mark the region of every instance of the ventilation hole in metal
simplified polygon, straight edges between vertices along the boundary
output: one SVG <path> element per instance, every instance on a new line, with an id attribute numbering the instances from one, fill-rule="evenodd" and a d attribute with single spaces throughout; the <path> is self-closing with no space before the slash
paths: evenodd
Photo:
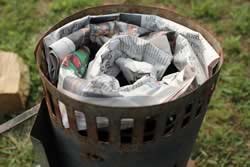
<path id="1" fill-rule="evenodd" d="M 192 104 L 188 104 L 186 107 L 185 112 L 187 114 L 191 112 L 192 110 Z"/>
<path id="2" fill-rule="evenodd" d="M 98 161 L 104 161 L 104 157 L 103 159 L 102 157 L 92 153 L 87 153 L 86 155 L 88 159 Z"/>
<path id="3" fill-rule="evenodd" d="M 82 136 L 87 136 L 88 135 L 87 130 L 79 130 L 78 133 Z"/>
<path id="4" fill-rule="evenodd" d="M 174 129 L 174 125 L 176 120 L 176 114 L 174 114 L 170 115 L 168 118 L 167 116 L 166 127 L 164 131 L 164 135 L 168 135 L 167 136 L 171 134 L 169 133 L 172 133 Z"/>
<path id="5" fill-rule="evenodd" d="M 195 117 L 197 117 L 201 114 L 202 106 L 203 105 L 199 105 L 199 106 L 196 112 Z"/>
<path id="6" fill-rule="evenodd" d="M 156 119 L 153 117 L 147 117 L 145 122 L 144 131 L 144 136 L 143 141 L 145 142 L 153 140 L 154 136 L 154 132 L 156 127 Z"/>
<path id="7" fill-rule="evenodd" d="M 130 118 L 125 118 L 121 119 L 121 126 L 120 135 L 121 143 L 123 144 L 127 144 L 132 143 L 132 137 L 134 125 L 134 119 Z"/>
<path id="8" fill-rule="evenodd" d="M 87 129 L 87 125 L 86 121 L 85 117 L 86 118 L 84 113 L 79 111 L 74 111 L 75 116 L 76 118 L 77 124 L 77 128 L 81 130 L 78 130 L 78 133 L 82 136 L 88 136 Z"/>
<path id="9" fill-rule="evenodd" d="M 108 142 L 109 138 L 109 119 L 105 117 L 96 117 L 97 131 L 98 136 L 98 140 L 102 142 Z"/>
<path id="10" fill-rule="evenodd" d="M 182 123 L 182 128 L 186 127 L 187 125 L 190 121 L 190 116 L 189 116 L 185 118 L 184 119 Z"/>
<path id="11" fill-rule="evenodd" d="M 133 129 L 131 128 L 127 128 L 129 129 L 122 129 L 121 132 L 121 143 L 127 144 L 128 143 L 132 143 L 132 135 Z"/>
<path id="12" fill-rule="evenodd" d="M 168 135 L 167 136 L 173 132 L 174 128 L 174 124 L 170 124 L 170 125 L 166 127 L 164 131 L 164 135 Z"/>

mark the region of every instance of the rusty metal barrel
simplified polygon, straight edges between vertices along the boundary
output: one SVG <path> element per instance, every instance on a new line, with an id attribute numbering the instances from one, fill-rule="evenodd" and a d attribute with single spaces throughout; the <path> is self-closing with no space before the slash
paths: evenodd
<path id="1" fill-rule="evenodd" d="M 199 87 L 190 93 L 176 100 L 170 102 L 144 107 L 113 107 L 96 105 L 77 100 L 74 96 L 63 91 L 60 91 L 49 81 L 47 67 L 44 54 L 43 37 L 39 42 L 35 50 L 35 55 L 37 64 L 42 81 L 46 102 L 50 119 L 54 128 L 58 141 L 64 140 L 68 142 L 60 142 L 60 149 L 65 148 L 63 151 L 65 156 L 70 156 L 72 164 L 81 164 L 85 167 L 129 167 L 137 166 L 150 167 L 154 166 L 161 167 L 185 167 L 190 156 L 196 138 L 204 117 L 207 110 L 208 104 L 215 87 L 223 60 L 223 52 L 221 47 L 217 40 L 206 30 L 193 21 L 174 12 L 168 9 L 140 6 L 118 5 L 103 6 L 85 9 L 74 14 L 64 19 L 51 28 L 44 36 L 64 25 L 72 21 L 88 15 L 101 15 L 121 12 L 147 14 L 154 14 L 173 21 L 183 25 L 201 33 L 216 51 L 219 55 L 221 59 L 220 63 L 212 77 Z M 76 119 L 74 111 L 79 111 L 85 114 L 87 127 L 87 131 L 77 131 Z M 62 124 L 58 101 L 60 101 L 66 105 L 70 128 L 65 129 Z M 108 126 L 104 129 L 98 128 L 96 121 L 96 117 L 105 117 L 108 121 Z M 133 127 L 125 130 L 120 128 L 122 120 L 128 118 L 133 119 Z"/>

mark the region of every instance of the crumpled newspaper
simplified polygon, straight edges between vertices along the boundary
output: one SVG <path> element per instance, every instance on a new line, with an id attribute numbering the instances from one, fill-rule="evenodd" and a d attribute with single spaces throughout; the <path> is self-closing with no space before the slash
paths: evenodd
<path id="1" fill-rule="evenodd" d="M 45 51 L 48 67 L 50 78 L 52 82 L 56 81 L 58 69 L 60 65 L 58 62 L 58 57 L 54 57 L 49 54 L 51 50 L 51 45 L 57 41 L 83 28 L 89 27 L 89 24 L 97 24 L 105 22 L 118 21 L 127 23 L 136 27 L 142 28 L 142 30 L 133 30 L 133 32 L 139 32 L 136 36 L 140 36 L 149 32 L 166 31 L 170 31 L 175 32 L 181 35 L 187 39 L 194 52 L 199 60 L 199 64 L 203 67 L 199 71 L 203 70 L 205 74 L 205 79 L 199 76 L 199 84 L 201 84 L 207 79 L 212 76 L 213 70 L 219 62 L 219 56 L 216 52 L 204 37 L 200 33 L 190 29 L 190 28 L 184 26 L 167 19 L 162 18 L 158 16 L 152 15 L 139 14 L 129 13 L 115 13 L 111 14 L 96 16 L 87 16 L 73 21 L 59 28 L 45 37 L 44 42 Z M 68 50 L 72 51 L 72 42 L 67 41 L 66 44 L 70 43 Z M 124 30 L 127 28 L 131 26 L 124 26 Z M 129 32 L 131 31 L 125 30 L 122 32 Z M 77 36 L 82 40 L 81 35 Z M 104 25 L 99 27 L 105 27 Z M 136 29 L 135 27 L 131 29 Z"/>
<path id="2" fill-rule="evenodd" d="M 129 58 L 120 57 L 122 58 L 118 58 L 115 62 L 122 72 L 126 79 L 129 83 L 132 83 L 139 79 L 145 75 L 147 75 L 147 74 L 155 78 L 157 77 L 157 71 L 155 67 L 151 64 L 146 62 L 137 61 Z"/>
<path id="3" fill-rule="evenodd" d="M 120 71 L 120 67 L 123 69 L 125 68 L 124 66 L 118 66 L 120 61 L 117 59 L 122 58 L 127 58 L 148 63 L 152 65 L 156 71 L 156 75 L 157 79 L 160 79 L 171 62 L 172 58 L 172 54 L 169 45 L 168 47 L 169 49 L 165 51 L 160 49 L 148 41 L 140 38 L 135 37 L 128 35 L 121 35 L 114 37 L 104 44 L 97 53 L 94 60 L 90 63 L 86 75 L 86 79 L 90 79 L 95 77 L 103 73 L 116 77 Z M 134 63 L 131 60 L 130 63 Z M 142 65 L 141 68 L 145 68 Z M 118 63 L 115 62 L 118 60 Z"/>
<path id="4" fill-rule="evenodd" d="M 65 56 L 66 55 L 78 49 L 82 46 L 87 44 L 90 41 L 94 43 L 96 43 L 101 46 L 108 41 L 111 37 L 124 34 L 134 36 L 139 36 L 148 32 L 148 30 L 137 26 L 136 25 L 128 24 L 123 22 L 115 21 L 97 24 L 90 24 L 85 27 L 78 30 L 58 40 L 51 44 L 48 48 L 49 50 L 47 58 L 48 63 L 50 67 L 49 68 L 50 72 L 49 70 L 50 79 L 55 83 L 57 80 L 58 73 L 60 65 L 62 61 Z"/>
<path id="5" fill-rule="evenodd" d="M 58 89 L 79 96 L 73 96 L 80 100 L 97 105 L 126 107 L 127 106 L 144 106 L 158 104 L 173 100 L 186 94 L 205 82 L 208 78 L 212 76 L 213 70 L 219 61 L 219 56 L 201 34 L 186 27 L 158 16 L 141 14 L 127 13 L 116 13 L 107 15 L 95 16 L 87 16 L 69 23 L 59 28 L 44 38 L 44 45 L 50 80 L 54 84 L 58 81 L 57 85 Z M 85 47 L 94 44 L 98 50 L 93 60 L 86 67 L 86 62 L 80 60 L 80 66 L 85 69 L 81 71 L 70 68 L 63 68 L 64 64 L 73 60 L 71 54 L 78 56 L 75 52 L 81 52 L 87 57 L 91 56 L 89 50 Z M 77 126 L 79 130 L 86 130 L 86 125 L 85 118 L 83 113 L 76 111 Z M 59 105 L 62 116 L 64 127 L 68 128 L 67 112 L 65 106 L 60 101 Z M 168 75 L 165 75 L 171 62 L 179 71 Z M 120 81 L 116 77 L 122 73 L 129 85 L 121 86 Z M 122 128 L 129 127 L 132 121 L 129 119 L 122 123 Z M 106 126 L 105 120 L 99 119 L 96 124 Z"/>
<path id="6" fill-rule="evenodd" d="M 180 43 L 175 45 L 177 46 L 180 44 L 186 48 L 179 47 L 180 52 L 181 56 L 186 57 L 181 59 L 181 63 L 178 62 L 180 60 L 174 60 L 175 64 L 179 63 L 179 70 L 184 68 L 186 64 L 190 64 L 191 62 L 196 66 L 200 66 L 197 69 L 198 73 L 196 78 L 199 85 L 200 85 L 205 82 L 208 78 L 212 76 L 213 72 L 213 68 L 218 64 L 220 58 L 219 56 L 214 49 L 202 35 L 198 32 L 192 30 L 184 26 L 174 22 L 170 20 L 164 19 L 158 16 L 150 15 L 143 15 L 141 19 L 141 27 L 155 31 L 167 30 L 176 32 L 179 34 L 176 42 Z M 186 47 L 191 47 L 192 49 L 194 51 L 190 51 L 191 49 L 188 49 L 189 53 L 185 54 L 187 50 Z M 195 56 L 198 60 L 199 61 L 193 60 L 193 54 L 195 54 Z M 178 51 L 178 47 L 176 50 Z M 182 36 L 183 38 L 180 37 Z M 189 46 L 186 45 L 191 45 Z"/>

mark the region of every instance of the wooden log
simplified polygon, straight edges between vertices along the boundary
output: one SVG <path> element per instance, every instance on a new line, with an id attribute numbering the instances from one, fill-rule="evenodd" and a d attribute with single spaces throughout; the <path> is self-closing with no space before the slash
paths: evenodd
<path id="1" fill-rule="evenodd" d="M 26 100 L 29 93 L 30 84 L 29 72 L 28 68 L 17 54 L 9 52 L 6 52 L 0 51 L 0 113 L 18 112 L 22 111 L 25 107 Z"/>

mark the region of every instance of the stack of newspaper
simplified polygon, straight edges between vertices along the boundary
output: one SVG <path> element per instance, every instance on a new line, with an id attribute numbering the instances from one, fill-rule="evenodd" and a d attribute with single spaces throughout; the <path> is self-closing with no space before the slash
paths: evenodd
<path id="1" fill-rule="evenodd" d="M 219 57 L 216 52 L 200 33 L 169 20 L 154 15 L 150 15 L 127 13 L 117 13 L 113 14 L 96 16 L 87 16 L 69 23 L 51 33 L 44 38 L 44 45 L 50 80 L 58 89 L 68 91 L 76 95 L 75 97 L 85 102 L 99 105 L 124 107 L 129 106 L 145 106 L 163 103 L 173 100 L 186 94 L 205 82 L 208 78 L 212 76 L 214 69 L 219 61 Z M 86 129 L 85 117 L 83 113 L 76 111 L 77 125 L 80 130 Z M 68 128 L 68 121 L 66 109 L 63 103 L 59 103 L 64 126 Z M 98 127 L 106 124 L 104 120 L 97 120 Z M 127 120 L 123 126 L 128 126 L 131 120 Z"/>

